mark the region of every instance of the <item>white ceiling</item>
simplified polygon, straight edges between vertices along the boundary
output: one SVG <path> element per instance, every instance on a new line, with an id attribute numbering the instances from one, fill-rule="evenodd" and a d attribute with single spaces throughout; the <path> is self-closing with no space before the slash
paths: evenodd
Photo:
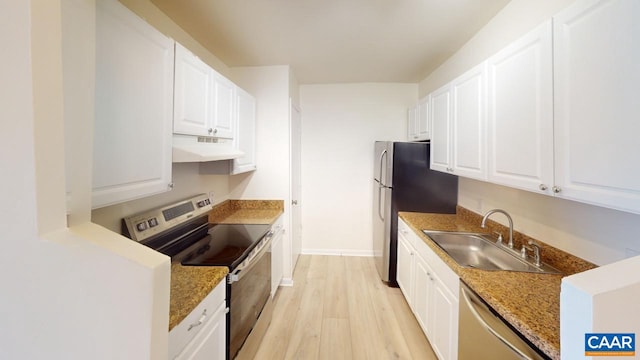
<path id="1" fill-rule="evenodd" d="M 150 0 L 197 40 L 230 67 L 241 66 L 291 65 L 300 84 L 319 83 L 372 82 L 419 82 L 448 58 L 467 41 L 500 10 L 507 4 L 509 0 Z"/>

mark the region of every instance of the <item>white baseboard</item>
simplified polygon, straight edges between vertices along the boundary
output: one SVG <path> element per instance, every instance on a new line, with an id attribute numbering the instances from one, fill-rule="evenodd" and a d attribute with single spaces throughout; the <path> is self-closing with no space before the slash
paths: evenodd
<path id="1" fill-rule="evenodd" d="M 292 287 L 294 284 L 293 279 L 291 278 L 283 278 L 280 283 L 279 286 Z"/>
<path id="2" fill-rule="evenodd" d="M 305 255 L 320 255 L 343 256 L 349 256 L 370 257 L 374 256 L 373 250 L 356 250 L 334 249 L 303 249 L 301 253 Z"/>

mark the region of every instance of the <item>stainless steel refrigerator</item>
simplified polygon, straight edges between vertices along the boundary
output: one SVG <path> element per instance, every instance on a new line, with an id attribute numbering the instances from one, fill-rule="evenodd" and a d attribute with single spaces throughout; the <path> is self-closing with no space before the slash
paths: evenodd
<path id="1" fill-rule="evenodd" d="M 430 170 L 430 142 L 401 142 L 375 141 L 373 200 L 373 247 L 376 266 L 383 281 L 387 282 L 391 286 L 397 286 L 396 277 L 397 251 L 397 235 L 398 211 L 437 213 L 455 213 L 457 204 L 458 176 Z"/>

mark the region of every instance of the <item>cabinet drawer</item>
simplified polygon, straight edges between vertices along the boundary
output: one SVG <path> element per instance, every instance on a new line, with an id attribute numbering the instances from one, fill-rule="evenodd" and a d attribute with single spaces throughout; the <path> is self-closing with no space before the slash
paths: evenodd
<path id="1" fill-rule="evenodd" d="M 416 240 L 420 240 L 413 231 L 402 219 L 398 218 L 398 231 L 405 239 L 411 246 L 415 247 Z"/>
<path id="2" fill-rule="evenodd" d="M 188 316 L 169 332 L 169 358 L 173 359 L 177 355 L 181 352 L 184 347 L 195 337 L 208 321 L 211 321 L 217 309 L 225 304 L 226 284 L 226 278 L 213 289 L 209 295 L 204 299 L 190 312 Z"/>

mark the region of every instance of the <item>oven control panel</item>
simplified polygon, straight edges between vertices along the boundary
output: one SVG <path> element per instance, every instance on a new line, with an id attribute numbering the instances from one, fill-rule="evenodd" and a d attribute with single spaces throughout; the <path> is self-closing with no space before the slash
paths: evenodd
<path id="1" fill-rule="evenodd" d="M 138 241 L 142 241 L 158 234 L 176 225 L 209 212 L 212 208 L 212 204 L 210 199 L 207 194 L 200 194 L 176 203 L 151 210 L 128 217 L 123 219 L 123 233 L 132 239 Z"/>

